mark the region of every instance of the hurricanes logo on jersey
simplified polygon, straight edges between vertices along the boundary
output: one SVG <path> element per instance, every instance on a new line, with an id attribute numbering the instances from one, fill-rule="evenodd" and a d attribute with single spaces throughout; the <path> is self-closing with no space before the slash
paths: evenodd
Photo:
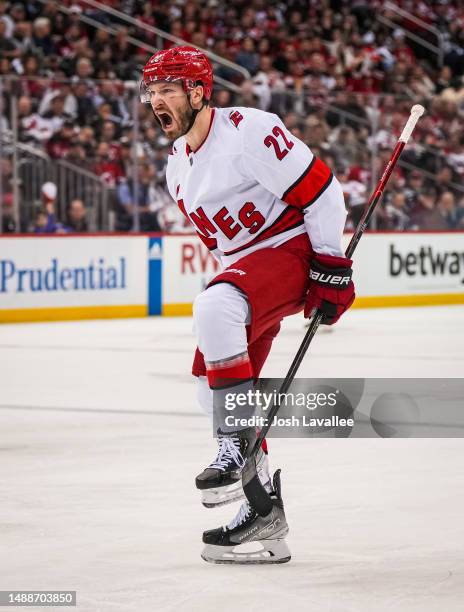
<path id="1" fill-rule="evenodd" d="M 229 118 L 236 128 L 238 129 L 239 124 L 243 119 L 243 115 L 237 111 L 231 111 L 230 115 L 229 113 Z"/>
<path id="2" fill-rule="evenodd" d="M 233 273 L 237 274 L 241 276 L 246 275 L 246 273 L 245 271 L 234 268 L 231 268 L 224 270 L 224 273 Z"/>

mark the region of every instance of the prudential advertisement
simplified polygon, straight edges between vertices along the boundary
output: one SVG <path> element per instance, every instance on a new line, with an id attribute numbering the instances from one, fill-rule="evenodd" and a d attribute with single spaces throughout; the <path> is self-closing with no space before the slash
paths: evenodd
<path id="1" fill-rule="evenodd" d="M 145 316 L 147 312 L 147 278 L 148 272 L 147 241 L 146 237 L 93 237 L 36 237 L 2 238 L 0 242 L 0 322 L 123 316 Z"/>

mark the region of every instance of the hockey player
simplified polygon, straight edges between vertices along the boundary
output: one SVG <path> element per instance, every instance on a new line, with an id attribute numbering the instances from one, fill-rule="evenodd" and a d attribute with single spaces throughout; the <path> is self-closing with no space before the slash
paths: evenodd
<path id="1" fill-rule="evenodd" d="M 205 411 L 221 410 L 224 393 L 251 389 L 267 357 L 283 317 L 303 311 L 307 318 L 321 308 L 326 325 L 335 323 L 354 301 L 354 287 L 351 278 L 351 261 L 343 256 L 341 240 L 346 214 L 341 187 L 329 168 L 302 142 L 290 133 L 276 115 L 250 108 L 212 108 L 210 104 L 213 77 L 211 67 L 205 55 L 196 48 L 181 46 L 153 54 L 144 68 L 140 99 L 151 105 L 155 117 L 164 133 L 173 143 L 167 169 L 168 190 L 182 212 L 193 225 L 204 244 L 222 262 L 223 270 L 195 300 L 193 314 L 198 344 L 192 370 L 198 381 L 198 398 Z M 263 518 L 245 500 L 236 516 L 227 526 L 205 532 L 203 558 L 211 562 L 250 563 L 272 563 L 289 561 L 290 553 L 284 539 L 288 531 L 281 495 L 279 470 L 270 479 L 265 445 L 257 460 L 259 478 L 273 499 L 273 510 Z M 255 428 L 222 427 L 218 432 L 218 456 L 196 479 L 196 486 L 202 492 L 204 505 L 210 508 L 244 498 L 240 480 L 241 470 L 256 438 Z M 243 552 L 243 543 L 259 542 L 261 550 L 251 553 Z"/>

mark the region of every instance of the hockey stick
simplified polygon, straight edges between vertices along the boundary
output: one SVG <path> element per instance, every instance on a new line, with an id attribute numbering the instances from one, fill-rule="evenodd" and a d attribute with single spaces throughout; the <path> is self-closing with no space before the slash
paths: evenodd
<path id="1" fill-rule="evenodd" d="M 422 105 L 414 105 L 411 109 L 409 117 L 401 134 L 390 159 L 385 168 L 383 174 L 369 200 L 365 211 L 350 241 L 345 253 L 346 258 L 351 258 L 369 222 L 374 211 L 382 196 L 386 185 L 401 154 L 413 131 L 418 120 L 425 110 Z M 243 489 L 248 500 L 259 515 L 264 516 L 269 515 L 273 505 L 271 499 L 259 480 L 256 469 L 256 457 L 261 445 L 271 426 L 272 422 L 280 407 L 280 402 L 276 402 L 268 413 L 266 424 L 261 430 L 256 440 L 250 455 L 242 472 Z M 318 310 L 313 317 L 309 327 L 279 391 L 279 395 L 287 392 L 290 387 L 308 348 L 323 318 L 323 314 Z"/>

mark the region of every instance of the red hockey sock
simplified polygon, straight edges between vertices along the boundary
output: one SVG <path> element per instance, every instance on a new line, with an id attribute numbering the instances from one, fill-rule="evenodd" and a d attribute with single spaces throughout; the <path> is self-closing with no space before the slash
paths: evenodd
<path id="1" fill-rule="evenodd" d="M 205 362 L 208 381 L 211 390 L 235 386 L 243 382 L 253 379 L 253 370 L 247 351 L 239 355 L 221 360 L 209 362 Z"/>

